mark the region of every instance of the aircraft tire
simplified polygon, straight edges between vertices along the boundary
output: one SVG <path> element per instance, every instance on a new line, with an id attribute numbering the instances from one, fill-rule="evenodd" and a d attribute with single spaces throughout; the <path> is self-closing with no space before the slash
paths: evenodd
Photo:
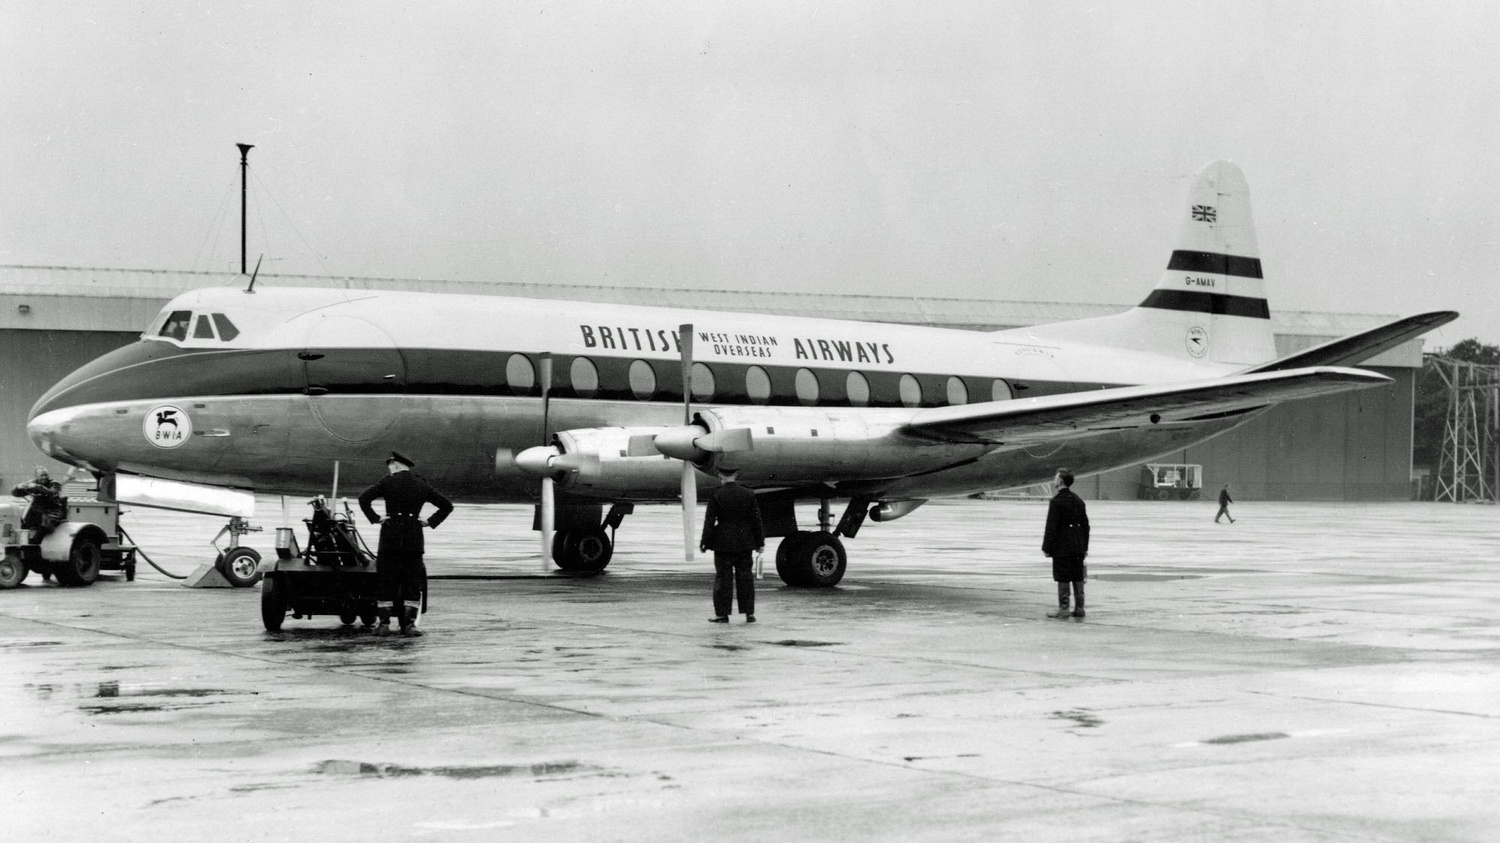
<path id="1" fill-rule="evenodd" d="M 261 586 L 261 615 L 266 630 L 270 632 L 280 632 L 288 607 L 288 600 L 285 591 L 285 585 L 279 582 L 276 577 L 263 579 Z"/>
<path id="2" fill-rule="evenodd" d="M 601 527 L 583 530 L 560 532 L 554 536 L 552 555 L 555 563 L 562 571 L 585 573 L 598 573 L 608 565 L 612 557 L 613 545 L 606 530 Z"/>
<path id="3" fill-rule="evenodd" d="M 74 536 L 68 559 L 55 565 L 54 574 L 60 584 L 70 586 L 85 586 L 93 584 L 99 577 L 102 561 L 102 547 L 97 539 L 84 533 Z"/>
<path id="4" fill-rule="evenodd" d="M 340 612 L 339 616 L 342 624 L 345 626 L 353 626 L 359 618 L 354 611 L 349 610 L 345 610 Z"/>
<path id="5" fill-rule="evenodd" d="M 261 580 L 262 575 L 259 570 L 260 556 L 254 549 L 246 547 L 234 547 L 226 553 L 221 553 L 216 559 L 216 568 L 229 583 L 238 588 L 250 587 Z"/>
<path id="6" fill-rule="evenodd" d="M 30 571 L 19 556 L 13 553 L 7 553 L 0 560 L 0 589 L 10 589 L 19 586 L 25 579 Z"/>
<path id="7" fill-rule="evenodd" d="M 788 586 L 822 588 L 833 587 L 841 581 L 847 566 L 847 553 L 839 538 L 830 533 L 819 531 L 800 531 L 785 538 L 777 548 L 777 573 Z"/>
<path id="8" fill-rule="evenodd" d="M 808 584 L 805 580 L 805 571 L 794 560 L 800 556 L 800 544 L 807 533 L 800 531 L 784 537 L 777 547 L 776 556 L 776 564 L 777 572 L 782 581 L 789 586 L 800 587 Z"/>

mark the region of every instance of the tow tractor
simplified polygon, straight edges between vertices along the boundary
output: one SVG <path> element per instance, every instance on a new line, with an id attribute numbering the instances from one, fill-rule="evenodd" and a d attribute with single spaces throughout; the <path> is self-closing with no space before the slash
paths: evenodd
<path id="1" fill-rule="evenodd" d="M 357 620 L 369 628 L 376 623 L 377 579 L 377 561 L 357 532 L 348 503 L 342 502 L 342 512 L 321 495 L 308 502 L 312 507 L 311 517 L 303 520 L 309 534 L 306 548 L 299 548 L 292 527 L 277 527 L 276 560 L 262 563 L 261 612 L 265 628 L 272 632 L 280 631 L 288 611 L 297 619 L 319 615 L 337 615 L 344 625 L 353 625 Z M 426 586 L 423 582 L 422 609 L 426 607 Z"/>
<path id="2" fill-rule="evenodd" d="M 4 552 L 0 562 L 0 589 L 9 589 L 20 585 L 32 571 L 55 578 L 59 584 L 67 586 L 88 586 L 98 580 L 101 570 L 123 570 L 128 581 L 134 580 L 136 569 L 136 548 L 120 532 L 118 524 L 119 505 L 90 498 L 71 500 L 66 497 L 62 499 L 67 517 L 37 541 L 34 531 L 20 527 L 29 502 L 0 502 L 0 545 Z"/>

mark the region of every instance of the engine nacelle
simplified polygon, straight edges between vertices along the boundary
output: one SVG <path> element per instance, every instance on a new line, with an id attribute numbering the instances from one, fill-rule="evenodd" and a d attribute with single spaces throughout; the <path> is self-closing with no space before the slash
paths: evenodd
<path id="1" fill-rule="evenodd" d="M 879 480 L 941 469 L 977 458 L 993 449 L 992 445 L 937 442 L 904 434 L 900 430 L 910 419 L 913 411 L 859 408 L 721 407 L 699 411 L 694 417 L 706 434 L 706 448 L 689 454 L 678 450 L 677 455 L 689 457 L 704 472 L 738 470 L 740 481 L 750 485 L 821 482 L 832 480 Z M 750 447 L 716 448 L 715 442 L 744 440 Z M 680 439 L 674 435 L 663 439 Z"/>
<path id="2" fill-rule="evenodd" d="M 642 499 L 668 499 L 680 495 L 682 461 L 664 456 L 652 449 L 642 453 L 638 445 L 671 428 L 658 426 L 628 428 L 620 427 L 574 429 L 558 432 L 555 436 L 555 445 L 528 449 L 515 457 L 516 466 L 529 474 L 553 476 L 560 486 L 580 493 L 595 492 L 619 497 Z M 632 439 L 638 447 L 632 454 Z"/>

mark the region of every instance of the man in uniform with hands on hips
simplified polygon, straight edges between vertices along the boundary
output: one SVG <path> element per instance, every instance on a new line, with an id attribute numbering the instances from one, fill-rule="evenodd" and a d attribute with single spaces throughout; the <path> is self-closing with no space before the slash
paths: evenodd
<path id="1" fill-rule="evenodd" d="M 377 606 L 379 620 L 374 632 L 378 635 L 390 634 L 389 619 L 394 612 L 403 635 L 418 636 L 423 634 L 416 624 L 426 587 L 423 527 L 435 528 L 452 512 L 453 504 L 424 480 L 413 473 L 414 461 L 393 450 L 386 464 L 389 473 L 359 496 L 359 506 L 370 522 L 381 524 L 377 556 L 378 597 Z M 375 499 L 384 499 L 386 515 L 379 518 L 371 505 Z M 419 516 L 424 503 L 431 503 L 437 510 L 425 520 Z"/>

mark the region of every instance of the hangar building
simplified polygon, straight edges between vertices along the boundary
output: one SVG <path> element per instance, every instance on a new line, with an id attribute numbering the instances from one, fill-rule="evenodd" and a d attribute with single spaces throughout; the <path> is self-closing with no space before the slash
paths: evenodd
<path id="1" fill-rule="evenodd" d="M 1422 365 L 1421 340 L 1413 340 L 1363 365 L 1395 379 L 1391 386 L 1280 406 L 1235 431 L 1161 459 L 1160 463 L 1201 465 L 1202 494 L 1211 498 L 1225 482 L 1238 500 L 1405 500 L 1410 498 L 1414 383 Z M 0 448 L 0 489 L 29 478 L 32 467 L 46 462 L 26 437 L 25 424 L 31 405 L 56 381 L 95 357 L 133 341 L 172 296 L 194 288 L 245 283 L 242 275 L 221 273 L 0 265 Z M 859 295 L 671 289 L 263 275 L 257 284 L 497 295 L 743 311 L 984 330 L 992 330 L 1106 315 L 1128 306 Z M 1391 317 L 1272 310 L 1278 354 L 1283 355 L 1389 321 Z M 1167 491 L 1143 488 L 1144 471 L 1135 466 L 1080 480 L 1074 488 L 1087 498 L 1125 499 Z"/>

